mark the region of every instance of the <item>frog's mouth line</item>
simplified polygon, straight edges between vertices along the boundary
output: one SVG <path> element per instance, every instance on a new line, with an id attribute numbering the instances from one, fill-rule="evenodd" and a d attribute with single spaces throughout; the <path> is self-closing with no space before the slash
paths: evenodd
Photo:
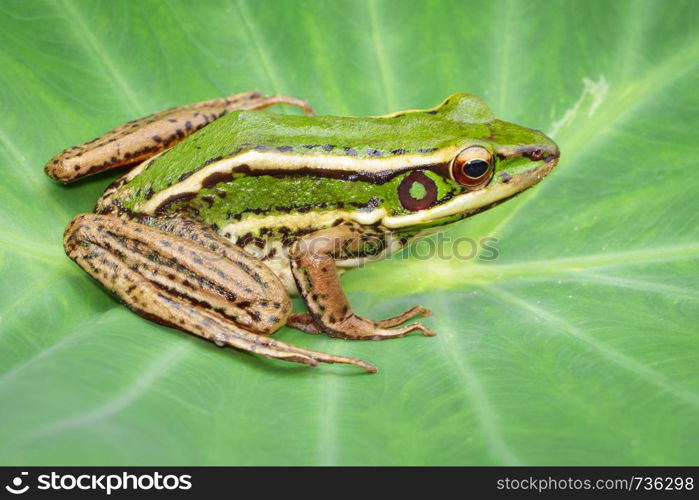
<path id="1" fill-rule="evenodd" d="M 534 168 L 515 177 L 506 182 L 498 182 L 485 189 L 470 192 L 459 195 L 446 203 L 417 213 L 400 216 L 384 216 L 381 220 L 381 224 L 387 228 L 394 229 L 424 224 L 459 214 L 466 216 L 480 212 L 484 208 L 492 206 L 508 199 L 535 185 L 549 173 L 558 163 L 558 157 L 550 157 L 545 160 L 536 163 Z"/>

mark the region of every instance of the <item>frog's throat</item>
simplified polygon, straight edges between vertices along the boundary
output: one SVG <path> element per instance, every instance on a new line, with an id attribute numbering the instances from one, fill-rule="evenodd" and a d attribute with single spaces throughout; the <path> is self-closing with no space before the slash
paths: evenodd
<path id="1" fill-rule="evenodd" d="M 468 215 L 479 212 L 484 208 L 505 200 L 535 185 L 549 173 L 557 165 L 558 157 L 547 162 L 539 162 L 537 167 L 521 174 L 507 182 L 501 182 L 481 190 L 464 193 L 441 205 L 411 214 L 399 216 L 384 216 L 381 220 L 382 225 L 390 229 L 394 229 L 415 226 L 435 221 L 459 214 Z"/>

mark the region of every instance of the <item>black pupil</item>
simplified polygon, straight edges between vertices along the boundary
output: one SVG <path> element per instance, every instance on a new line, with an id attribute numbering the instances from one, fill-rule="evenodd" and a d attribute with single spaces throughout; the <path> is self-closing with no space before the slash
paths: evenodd
<path id="1" fill-rule="evenodd" d="M 478 178 L 485 174 L 488 169 L 489 165 L 486 161 L 479 159 L 468 161 L 463 168 L 465 175 L 472 178 Z"/>

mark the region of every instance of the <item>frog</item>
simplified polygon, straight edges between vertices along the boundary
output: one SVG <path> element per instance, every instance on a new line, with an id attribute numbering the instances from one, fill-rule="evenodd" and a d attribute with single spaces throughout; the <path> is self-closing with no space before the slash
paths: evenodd
<path id="1" fill-rule="evenodd" d="M 339 280 L 345 271 L 391 256 L 423 236 L 483 212 L 531 188 L 551 172 L 560 159 L 557 143 L 540 131 L 497 119 L 484 101 L 469 93 L 452 94 L 436 106 L 368 117 L 317 115 L 304 99 L 251 91 L 165 110 L 119 126 L 93 140 L 60 152 L 45 165 L 45 174 L 63 184 L 114 168 L 128 168 L 102 194 L 91 213 L 77 214 L 66 227 L 63 242 L 66 255 L 131 310 L 145 319 L 256 355 L 311 366 L 336 363 L 354 365 L 374 374 L 379 368 L 361 359 L 302 348 L 271 336 L 285 325 L 308 333 L 352 340 L 381 340 L 403 337 L 414 331 L 430 337 L 436 333 L 414 318 L 432 314 L 428 308 L 417 305 L 393 317 L 376 321 L 355 313 Z M 264 109 L 281 104 L 300 108 L 304 113 L 273 113 Z M 293 312 L 292 296 L 299 294 L 307 312 Z"/>

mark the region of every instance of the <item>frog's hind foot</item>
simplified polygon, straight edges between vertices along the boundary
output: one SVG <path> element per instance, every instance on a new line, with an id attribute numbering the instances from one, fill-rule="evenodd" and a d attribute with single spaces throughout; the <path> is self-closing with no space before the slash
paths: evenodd
<path id="1" fill-rule="evenodd" d="M 111 291 L 133 311 L 149 320 L 198 335 L 219 345 L 233 347 L 273 358 L 316 366 L 319 362 L 351 364 L 376 373 L 376 367 L 359 359 L 308 350 L 268 337 L 283 324 L 291 309 L 291 304 L 285 290 L 272 271 L 240 249 L 197 222 L 179 219 L 157 220 L 158 228 L 108 215 L 83 214 L 75 217 L 67 227 L 64 238 L 65 249 L 70 258 Z"/>

